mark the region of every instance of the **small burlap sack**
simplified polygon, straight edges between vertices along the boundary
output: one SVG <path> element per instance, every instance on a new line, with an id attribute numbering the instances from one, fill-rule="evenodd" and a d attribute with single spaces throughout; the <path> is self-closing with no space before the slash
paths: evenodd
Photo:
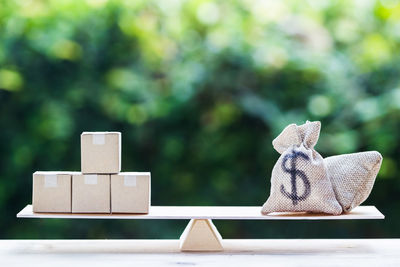
<path id="1" fill-rule="evenodd" d="M 380 153 L 376 151 L 370 151 L 366 152 L 354 153 L 329 157 L 324 159 L 324 161 L 327 167 L 329 177 L 333 187 L 336 197 L 344 212 L 348 212 L 359 205 L 367 199 L 371 191 L 382 162 L 382 157 Z"/>
<path id="2" fill-rule="evenodd" d="M 281 155 L 274 167 L 272 171 L 271 180 L 271 189 L 269 198 L 262 207 L 262 214 L 267 214 L 273 212 L 295 211 L 304 212 L 327 213 L 336 215 L 341 213 L 342 209 L 335 197 L 332 185 L 329 179 L 324 161 L 320 154 L 313 149 L 318 140 L 321 126 L 319 122 L 308 122 L 300 126 L 293 124 L 287 126 L 277 138 L 273 140 L 273 146 Z"/>

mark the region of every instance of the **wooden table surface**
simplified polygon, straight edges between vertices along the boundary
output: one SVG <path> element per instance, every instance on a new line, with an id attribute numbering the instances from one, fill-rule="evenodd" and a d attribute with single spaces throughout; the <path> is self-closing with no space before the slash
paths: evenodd
<path id="1" fill-rule="evenodd" d="M 222 267 L 241 266 L 348 266 L 354 267 L 359 266 L 400 266 L 400 239 L 267 239 L 243 239 L 239 240 L 231 239 L 226 239 L 222 241 L 226 251 L 217 253 L 179 252 L 179 240 L 4 240 L 0 241 L 0 266 L 22 266 L 61 267 L 66 266 L 70 267 L 83 266 L 92 267 L 108 266 L 112 265 L 116 267 L 127 266 L 147 267 L 154 266 L 218 266 Z"/>

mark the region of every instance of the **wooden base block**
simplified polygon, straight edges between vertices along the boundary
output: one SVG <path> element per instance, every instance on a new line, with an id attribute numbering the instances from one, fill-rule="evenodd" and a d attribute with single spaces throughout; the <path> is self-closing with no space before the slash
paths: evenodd
<path id="1" fill-rule="evenodd" d="M 220 234 L 210 219 L 191 219 L 189 223 L 182 234 L 180 238 L 180 251 L 223 251 L 222 238 Z"/>

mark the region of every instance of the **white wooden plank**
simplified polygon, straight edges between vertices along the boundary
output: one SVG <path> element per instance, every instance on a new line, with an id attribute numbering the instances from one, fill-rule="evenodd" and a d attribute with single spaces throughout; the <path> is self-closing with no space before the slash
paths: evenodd
<path id="1" fill-rule="evenodd" d="M 270 215 L 261 215 L 261 207 L 257 206 L 168 206 L 151 206 L 149 214 L 82 214 L 60 213 L 32 213 L 32 205 L 28 205 L 16 215 L 19 218 L 48 218 L 81 219 L 193 219 L 238 220 L 342 220 L 365 219 L 384 219 L 384 215 L 374 206 L 360 206 L 356 208 L 349 213 L 335 216 L 335 215 L 303 213 L 293 213 L 289 212 L 281 213 L 273 213 Z"/>
<path id="2" fill-rule="evenodd" d="M 0 240 L 0 257 L 2 266 L 58 267 L 83 266 L 94 266 L 98 267 L 118 265 L 118 267 L 129 266 L 219 266 L 305 266 L 309 267 L 318 266 L 361 266 L 365 267 L 374 266 L 400 266 L 400 239 L 289 239 L 285 240 L 281 239 L 243 239 L 239 240 L 228 239 L 222 241 L 225 248 L 224 252 L 179 252 L 179 240 Z"/>

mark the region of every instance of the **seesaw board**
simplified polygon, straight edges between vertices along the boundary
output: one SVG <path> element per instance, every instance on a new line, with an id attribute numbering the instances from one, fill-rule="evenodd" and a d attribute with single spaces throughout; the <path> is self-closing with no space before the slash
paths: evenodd
<path id="1" fill-rule="evenodd" d="M 151 206 L 149 214 L 86 214 L 64 213 L 34 213 L 32 210 L 32 205 L 28 205 L 17 214 L 17 218 L 47 218 L 70 219 L 202 219 L 225 220 L 343 220 L 366 219 L 384 219 L 384 215 L 374 206 L 360 206 L 354 209 L 349 213 L 335 216 L 333 215 L 304 213 L 285 212 L 283 213 L 272 213 L 269 215 L 261 215 L 261 206 Z"/>

